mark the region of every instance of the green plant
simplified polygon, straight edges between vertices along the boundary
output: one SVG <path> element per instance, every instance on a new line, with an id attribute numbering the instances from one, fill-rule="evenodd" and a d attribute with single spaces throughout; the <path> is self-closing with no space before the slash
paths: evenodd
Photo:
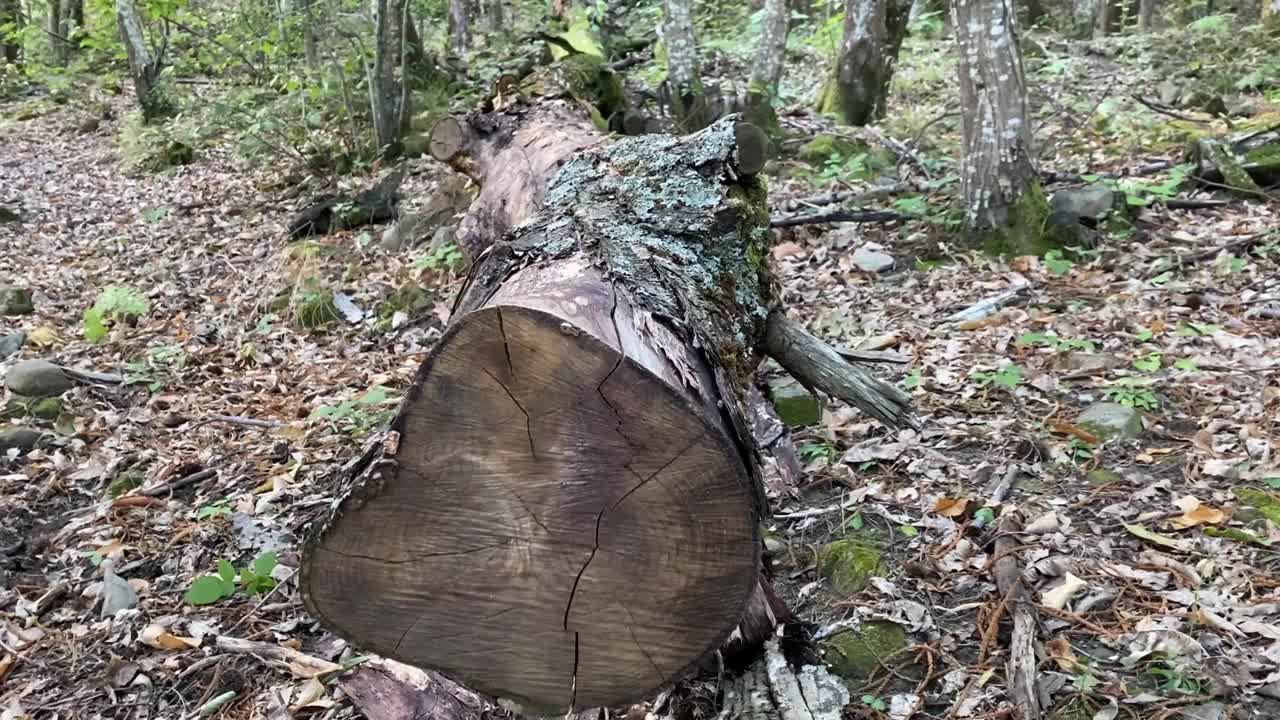
<path id="1" fill-rule="evenodd" d="M 1133 362 L 1133 366 L 1137 369 L 1144 372 L 1154 372 L 1159 370 L 1163 364 L 1163 355 L 1159 352 L 1151 352 L 1136 358 Z"/>
<path id="2" fill-rule="evenodd" d="M 1061 276 L 1067 274 L 1076 264 L 1065 256 L 1062 250 L 1056 249 L 1052 249 L 1045 253 L 1044 260 L 1046 269 L 1055 276 Z"/>
<path id="3" fill-rule="evenodd" d="M 1022 369 L 1016 364 L 1010 363 L 993 372 L 977 371 L 971 373 L 970 378 L 982 388 L 994 384 L 1011 390 L 1018 385 L 1022 378 Z"/>
<path id="4" fill-rule="evenodd" d="M 248 567 L 241 568 L 238 576 L 232 563 L 225 559 L 219 559 L 216 574 L 205 575 L 195 579 L 184 596 L 186 602 L 193 605 L 210 605 L 235 594 L 237 583 L 248 595 L 262 595 L 275 588 L 276 583 L 271 574 L 279 562 L 274 552 L 265 552 L 258 555 Z"/>
<path id="5" fill-rule="evenodd" d="M 322 329 L 342 318 L 341 314 L 337 307 L 331 290 L 322 286 L 313 278 L 306 278 L 294 297 L 293 317 L 298 326 L 309 331 Z"/>
<path id="6" fill-rule="evenodd" d="M 157 392 L 166 386 L 173 375 L 184 367 L 187 359 L 186 353 L 179 346 L 167 345 L 148 348 L 141 357 L 125 363 L 125 384 L 130 385 L 140 384 L 146 386 L 150 392 Z"/>
<path id="7" fill-rule="evenodd" d="M 1077 437 L 1072 437 L 1068 442 L 1066 449 L 1066 453 L 1072 462 L 1077 462 L 1092 459 L 1094 455 L 1094 445 Z"/>
<path id="8" fill-rule="evenodd" d="M 461 269 L 465 262 L 465 258 L 461 250 L 456 243 L 446 243 L 428 250 L 415 257 L 413 263 L 413 268 L 420 272 L 426 270 L 438 272 L 442 271 L 455 272 Z"/>
<path id="9" fill-rule="evenodd" d="M 84 336 L 89 341 L 94 343 L 101 342 L 108 335 L 108 326 L 138 319 L 149 313 L 150 304 L 146 297 L 136 290 L 125 285 L 112 285 L 101 291 L 92 306 L 83 313 L 82 324 Z"/>
<path id="10" fill-rule="evenodd" d="M 1020 336 L 1016 341 L 1017 345 L 1047 347 L 1057 351 L 1068 351 L 1079 350 L 1087 352 L 1096 352 L 1096 344 L 1092 341 L 1086 339 L 1062 338 L 1053 334 L 1043 333 L 1027 333 Z"/>
<path id="11" fill-rule="evenodd" d="M 1119 404 L 1144 410 L 1153 411 L 1159 409 L 1159 399 L 1149 387 L 1155 380 L 1144 378 L 1124 377 L 1114 380 L 1103 390 L 1108 398 Z"/>
<path id="12" fill-rule="evenodd" d="M 362 435 L 374 429 L 390 419 L 395 412 L 387 407 L 397 402 L 396 398 L 389 397 L 387 389 L 381 386 L 375 386 L 358 398 L 345 401 L 335 406 L 321 405 L 312 411 L 309 419 L 329 421 L 335 428 L 354 435 Z"/>
<path id="13" fill-rule="evenodd" d="M 224 501 L 220 501 L 215 503 L 204 505 L 197 509 L 195 515 L 198 520 L 215 519 L 217 518 L 228 517 L 232 514 L 232 508 Z"/>
<path id="14" fill-rule="evenodd" d="M 1148 667 L 1145 673 L 1155 678 L 1158 689 L 1194 695 L 1201 695 L 1206 691 L 1202 682 L 1188 675 L 1168 662 L 1162 662 Z"/>
<path id="15" fill-rule="evenodd" d="M 874 695 L 869 694 L 865 694 L 860 697 L 863 704 L 875 711 L 880 712 L 884 712 L 888 710 L 888 705 L 884 700 Z"/>
<path id="16" fill-rule="evenodd" d="M 800 460 L 806 463 L 822 460 L 832 462 L 838 457 L 839 453 L 838 449 L 831 443 L 826 441 L 811 441 L 800 444 L 797 448 L 797 454 Z"/>

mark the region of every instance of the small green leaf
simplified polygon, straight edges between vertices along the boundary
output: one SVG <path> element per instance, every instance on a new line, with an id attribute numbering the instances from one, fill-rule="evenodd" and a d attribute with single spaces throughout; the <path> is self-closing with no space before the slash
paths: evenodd
<path id="1" fill-rule="evenodd" d="M 860 513 L 856 513 L 848 519 L 845 524 L 846 529 L 857 530 L 863 529 L 864 521 Z"/>
<path id="2" fill-rule="evenodd" d="M 225 583 L 233 585 L 235 577 L 235 570 L 231 563 L 225 559 L 220 559 L 218 562 L 218 575 Z"/>
<path id="3" fill-rule="evenodd" d="M 90 342 L 95 344 L 105 339 L 108 333 L 107 329 L 103 321 L 103 317 L 101 312 L 92 308 L 84 310 L 83 317 L 83 332 L 86 339 Z"/>
<path id="4" fill-rule="evenodd" d="M 217 602 L 228 595 L 225 585 L 219 576 L 207 575 L 196 579 L 184 597 L 186 602 L 193 605 L 208 605 Z"/>
<path id="5" fill-rule="evenodd" d="M 1158 371 L 1162 365 L 1162 357 L 1161 353 L 1150 353 L 1135 360 L 1133 364 L 1136 369 L 1146 372 L 1151 372 Z"/>
<path id="6" fill-rule="evenodd" d="M 1193 372 L 1198 370 L 1198 366 L 1195 361 L 1189 358 L 1180 358 L 1174 362 L 1174 366 L 1176 369 Z"/>
<path id="7" fill-rule="evenodd" d="M 897 528 L 904 536 L 911 537 L 915 537 L 919 535 L 919 531 L 915 527 L 908 525 L 902 525 Z"/>
<path id="8" fill-rule="evenodd" d="M 1136 340 L 1139 342 L 1146 342 L 1150 340 L 1154 337 L 1154 333 L 1148 329 L 1142 329 L 1136 336 Z"/>
<path id="9" fill-rule="evenodd" d="M 277 555 L 272 552 L 264 552 L 255 558 L 253 566 L 254 571 L 259 575 L 269 577 L 278 563 Z"/>
<path id="10" fill-rule="evenodd" d="M 988 507 L 983 507 L 976 512 L 974 516 L 976 522 L 980 524 L 980 526 L 984 527 L 992 523 L 995 517 L 993 509 Z"/>

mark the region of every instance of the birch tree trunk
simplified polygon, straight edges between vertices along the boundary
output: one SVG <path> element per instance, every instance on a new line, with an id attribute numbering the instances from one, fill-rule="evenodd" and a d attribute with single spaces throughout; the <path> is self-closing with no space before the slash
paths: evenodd
<path id="1" fill-rule="evenodd" d="M 128 62 L 137 97 L 145 122 L 151 122 L 170 114 L 173 109 L 170 103 L 157 86 L 163 66 L 164 45 L 153 53 L 147 41 L 140 12 L 133 0 L 117 0 L 116 7 L 118 29 L 127 53 Z"/>
<path id="2" fill-rule="evenodd" d="M 1004 254 L 1040 254 L 1043 250 L 1043 221 L 1049 211 L 1032 162 L 1032 135 L 1026 107 L 1026 85 L 1012 0 L 953 0 L 954 23 L 960 56 L 959 69 L 963 138 L 961 184 L 967 227 L 988 251 Z"/>
<path id="3" fill-rule="evenodd" d="M 400 142 L 408 115 L 408 95 L 404 80 L 404 64 L 408 51 L 405 24 L 408 0 L 373 0 L 373 17 L 375 33 L 375 47 L 372 67 L 368 70 L 371 107 L 376 141 L 385 156 L 395 156 L 400 150 Z"/>
<path id="4" fill-rule="evenodd" d="M 469 5 L 468 0 L 449 0 L 448 9 L 448 26 L 449 44 L 452 54 L 459 57 L 464 56 L 470 45 L 469 30 Z"/>
<path id="5" fill-rule="evenodd" d="M 789 22 L 790 9 L 788 0 L 765 0 L 763 18 L 759 43 L 755 57 L 756 61 L 749 78 L 746 118 L 771 136 L 777 136 L 780 132 L 773 104 L 783 69 Z"/>
<path id="6" fill-rule="evenodd" d="M 905 32 L 911 5 L 903 0 L 845 0 L 844 29 L 834 78 L 828 81 L 819 99 L 818 111 L 837 114 L 843 122 L 853 125 L 865 125 L 883 116 L 886 109 L 888 92 L 898 54 Z"/>
<path id="7" fill-rule="evenodd" d="M 666 48 L 668 72 L 664 85 L 668 103 L 680 131 L 689 132 L 705 127 L 710 121 L 704 89 L 701 81 L 697 45 L 693 24 L 690 0 L 663 0 L 662 38 Z"/>

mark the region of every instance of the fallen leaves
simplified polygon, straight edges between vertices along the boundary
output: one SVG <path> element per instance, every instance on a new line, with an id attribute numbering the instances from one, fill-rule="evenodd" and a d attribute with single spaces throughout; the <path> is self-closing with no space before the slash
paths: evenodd
<path id="1" fill-rule="evenodd" d="M 963 516 L 968 508 L 969 499 L 959 498 L 941 497 L 934 505 L 933 512 L 944 517 L 955 518 Z"/>

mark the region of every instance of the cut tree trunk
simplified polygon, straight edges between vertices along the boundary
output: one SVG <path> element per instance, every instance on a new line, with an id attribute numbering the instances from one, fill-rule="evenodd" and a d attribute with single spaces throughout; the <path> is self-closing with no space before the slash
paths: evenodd
<path id="1" fill-rule="evenodd" d="M 889 88 L 900 47 L 905 34 L 911 4 L 903 0 L 846 0 L 843 35 L 834 75 L 826 84 L 819 99 L 819 111 L 836 114 L 844 122 L 851 125 L 865 125 L 883 116 L 886 109 Z"/>
<path id="2" fill-rule="evenodd" d="M 767 510 L 760 485 L 759 456 L 743 407 L 758 356 L 791 353 L 787 366 L 806 383 L 853 400 L 845 375 L 860 373 L 831 350 L 827 366 L 795 359 L 817 339 L 796 333 L 775 305 L 768 273 L 768 218 L 760 169 L 760 132 L 730 117 L 687 137 L 649 136 L 610 142 L 565 123 L 578 104 L 544 97 L 441 123 L 433 133 L 432 152 L 497 190 L 477 197 L 471 215 L 491 214 L 488 243 L 477 257 L 447 330 L 422 366 L 386 438 L 347 475 L 341 498 L 309 535 L 301 577 L 306 606 L 325 625 L 368 650 L 441 672 L 480 691 L 540 714 L 637 701 L 698 667 L 730 638 L 764 635 L 778 614 L 760 581 L 758 525 Z M 864 386 L 887 398 L 883 415 L 894 427 L 913 424 L 903 393 L 875 380 Z M 512 182 L 509 172 L 532 163 L 543 173 Z M 494 213 L 494 204 L 526 207 L 531 214 Z"/>
<path id="3" fill-rule="evenodd" d="M 959 70 L 963 139 L 961 173 L 961 189 L 967 226 L 974 240 L 993 253 L 1010 255 L 1041 254 L 1045 251 L 1043 227 L 1048 208 L 1032 159 L 1032 136 L 1027 108 L 1026 87 L 1015 14 L 1011 0 L 953 0 L 954 25 L 960 57 Z"/>

